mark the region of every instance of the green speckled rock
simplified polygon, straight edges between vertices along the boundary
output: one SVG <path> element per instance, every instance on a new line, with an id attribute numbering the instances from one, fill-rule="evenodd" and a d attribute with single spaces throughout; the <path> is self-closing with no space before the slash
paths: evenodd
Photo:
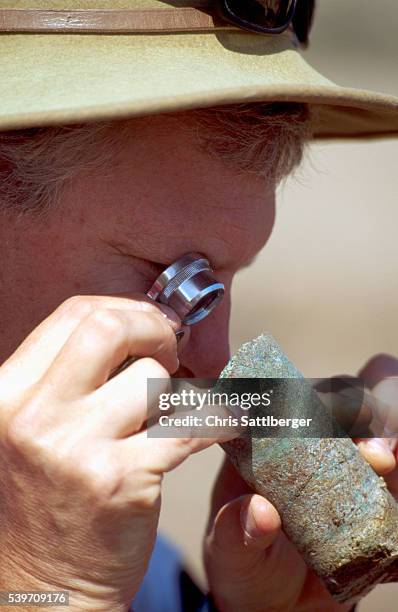
<path id="1" fill-rule="evenodd" d="M 351 440 L 346 438 L 251 438 L 249 429 L 243 436 L 222 446 L 242 476 L 256 492 L 265 496 L 275 505 L 281 516 L 284 530 L 336 600 L 340 602 L 354 601 L 368 592 L 377 584 L 396 578 L 398 563 L 398 505 L 388 491 L 385 483 L 360 456 Z M 221 378 L 298 378 L 302 375 L 290 362 L 270 334 L 262 336 L 243 345 L 222 372 Z M 296 398 L 292 397 L 288 401 L 294 403 Z M 289 411 L 295 408 L 289 405 Z"/>

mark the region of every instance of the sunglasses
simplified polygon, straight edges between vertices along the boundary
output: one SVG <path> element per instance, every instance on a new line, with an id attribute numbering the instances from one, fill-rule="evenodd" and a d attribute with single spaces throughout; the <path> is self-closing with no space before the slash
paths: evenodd
<path id="1" fill-rule="evenodd" d="M 230 23 L 241 28 L 263 34 L 278 34 L 284 31 L 291 25 L 300 43 L 304 46 L 308 44 L 309 34 L 312 24 L 315 5 L 315 0 L 218 0 L 218 9 L 222 17 Z"/>

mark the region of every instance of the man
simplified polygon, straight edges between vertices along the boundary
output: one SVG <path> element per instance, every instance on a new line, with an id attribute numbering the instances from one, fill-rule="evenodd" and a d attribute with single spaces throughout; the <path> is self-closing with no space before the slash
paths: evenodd
<path id="1" fill-rule="evenodd" d="M 147 409 L 155 399 L 146 397 L 146 378 L 176 376 L 216 377 L 228 359 L 228 325 L 232 277 L 266 244 L 273 226 L 275 185 L 299 162 L 304 144 L 312 137 L 379 136 L 398 133 L 398 101 L 389 97 L 339 88 L 308 67 L 297 52 L 298 41 L 306 41 L 310 2 L 281 2 L 274 23 L 251 23 L 251 12 L 239 13 L 242 3 L 131 1 L 74 3 L 42 2 L 21 1 L 16 10 L 2 0 L 0 18 L 4 86 L 0 114 L 2 297 L 0 407 L 2 510 L 0 590 L 68 590 L 71 610 L 128 611 L 132 599 L 141 610 L 139 590 L 155 543 L 162 475 L 218 439 L 147 439 L 145 428 Z M 337 605 L 281 532 L 279 514 L 268 501 L 249 492 L 227 463 L 216 484 L 204 551 L 213 607 L 223 611 L 294 610 L 350 610 L 353 604 Z M 185 327 L 173 311 L 144 297 L 161 270 L 186 252 L 204 252 L 226 289 L 226 298 L 210 317 L 192 328 Z M 392 488 L 395 481 L 395 457 L 387 442 L 362 442 L 362 451 L 379 473 L 388 474 Z M 361 373 L 378 385 L 375 394 L 382 394 L 385 360 L 375 359 Z M 131 355 L 140 359 L 115 376 L 110 375 Z M 397 361 L 388 359 L 388 376 L 398 372 Z M 163 590 L 164 609 L 178 609 L 178 601 L 168 602 Z M 177 345 L 176 331 L 186 332 Z"/>

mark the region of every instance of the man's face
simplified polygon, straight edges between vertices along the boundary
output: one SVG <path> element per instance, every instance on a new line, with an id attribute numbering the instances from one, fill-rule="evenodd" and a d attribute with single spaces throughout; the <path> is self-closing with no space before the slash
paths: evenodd
<path id="1" fill-rule="evenodd" d="M 215 377 L 229 358 L 228 337 L 231 284 L 235 273 L 252 259 L 267 241 L 272 229 L 274 218 L 274 186 L 254 174 L 240 172 L 235 168 L 199 150 L 192 132 L 174 117 L 159 116 L 132 122 L 131 135 L 122 137 L 123 146 L 117 151 L 109 173 L 96 172 L 81 174 L 63 194 L 60 203 L 46 220 L 26 218 L 22 220 L 5 222 L 0 230 L 1 272 L 1 300 L 0 359 L 5 359 L 36 325 L 69 296 L 81 294 L 102 295 L 124 293 L 145 293 L 162 270 L 186 252 L 197 251 L 207 255 L 217 276 L 226 285 L 226 297 L 208 318 L 190 328 L 189 342 L 183 341 L 180 376 Z"/>

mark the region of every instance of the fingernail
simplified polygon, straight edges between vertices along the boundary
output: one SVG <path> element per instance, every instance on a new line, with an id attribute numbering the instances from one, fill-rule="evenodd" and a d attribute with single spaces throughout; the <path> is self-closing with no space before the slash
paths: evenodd
<path id="1" fill-rule="evenodd" d="M 181 330 L 180 330 L 175 333 L 176 338 L 178 344 L 181 341 L 185 334 L 185 331 Z"/>
<path id="2" fill-rule="evenodd" d="M 248 505 L 243 506 L 241 512 L 241 524 L 244 531 L 245 537 L 245 541 L 252 539 L 257 539 L 263 536 L 263 532 L 259 528 L 256 522 L 252 511 L 250 508 L 250 504 L 246 504 Z"/>
<path id="3" fill-rule="evenodd" d="M 372 438 L 364 442 L 366 443 L 368 449 L 369 448 L 376 450 L 374 451 L 383 452 L 387 452 L 387 453 L 391 452 L 391 448 L 387 442 L 384 438 Z"/>
<path id="4" fill-rule="evenodd" d="M 395 468 L 396 462 L 394 455 L 387 441 L 381 438 L 374 438 L 362 441 L 358 445 L 361 453 L 379 475 L 386 474 L 393 470 Z"/>

